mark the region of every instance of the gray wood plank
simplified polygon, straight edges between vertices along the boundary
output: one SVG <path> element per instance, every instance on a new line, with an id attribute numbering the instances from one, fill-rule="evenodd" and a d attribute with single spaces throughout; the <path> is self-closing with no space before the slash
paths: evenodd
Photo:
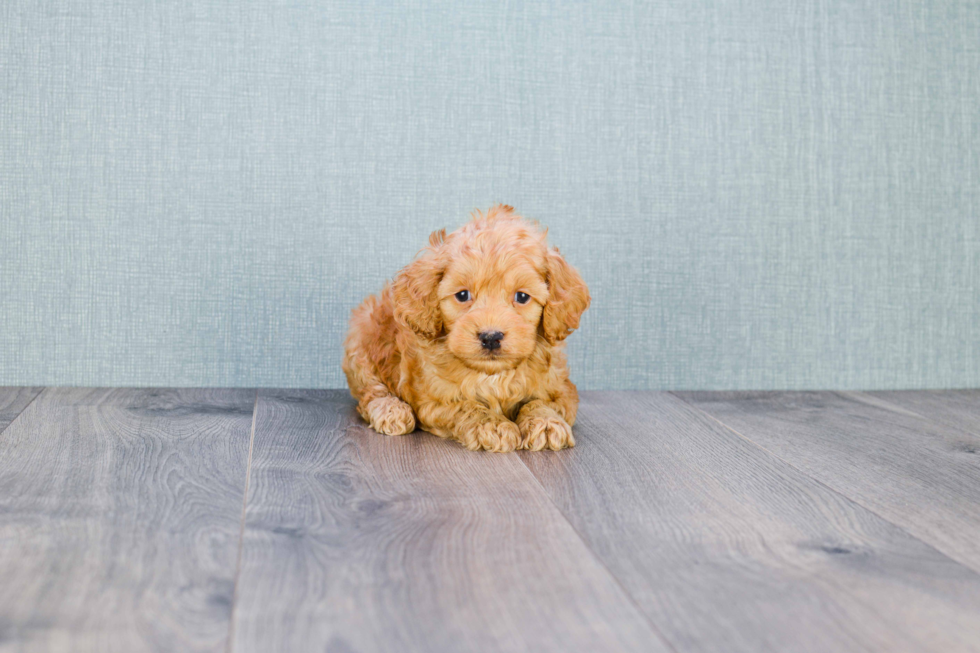
<path id="1" fill-rule="evenodd" d="M 852 393 L 857 397 L 862 395 L 876 398 L 894 406 L 908 410 L 927 418 L 980 436 L 980 390 L 944 390 L 942 391 L 899 391 Z"/>
<path id="2" fill-rule="evenodd" d="M 514 454 L 475 453 L 425 433 L 390 438 L 374 433 L 357 418 L 352 401 L 344 391 L 260 392 L 246 516 L 241 570 L 234 616 L 234 651 L 359 651 L 665 651 L 661 641 L 610 574 L 597 561 Z"/>
<path id="3" fill-rule="evenodd" d="M 521 458 L 578 531 L 677 651 L 975 651 L 980 644 L 980 576 L 871 512 L 745 440 L 683 401 L 664 393 L 587 393 L 583 393 L 576 429 L 576 448 L 549 455 L 521 452 Z"/>
<path id="4" fill-rule="evenodd" d="M 244 494 L 248 450 L 255 393 L 248 390 L 116 390 L 48 388 L 2 433 L 0 448 L 0 651 L 138 652 L 143 651 L 222 651 L 227 643 Z"/>
<path id="5" fill-rule="evenodd" d="M 41 391 L 44 388 L 38 387 L 0 387 L 0 434 L 20 414 Z"/>
<path id="6" fill-rule="evenodd" d="M 683 397 L 754 442 L 836 490 L 848 496 L 960 562 L 980 571 L 980 458 L 977 454 L 980 438 L 904 411 L 870 404 L 860 396 L 826 392 L 796 393 L 685 393 Z"/>

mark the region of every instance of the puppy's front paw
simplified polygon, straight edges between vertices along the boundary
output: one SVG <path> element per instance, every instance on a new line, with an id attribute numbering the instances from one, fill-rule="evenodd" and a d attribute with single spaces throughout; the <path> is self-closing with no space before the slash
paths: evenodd
<path id="1" fill-rule="evenodd" d="M 405 402 L 392 395 L 375 399 L 368 404 L 369 421 L 372 427 L 380 433 L 391 436 L 408 434 L 415 430 L 415 419 L 411 407 Z"/>
<path id="2" fill-rule="evenodd" d="M 521 435 L 520 448 L 535 451 L 539 451 L 546 448 L 554 450 L 559 450 L 566 447 L 574 447 L 575 443 L 571 428 L 565 420 L 556 414 L 552 416 L 526 416 L 518 422 Z"/>
<path id="3" fill-rule="evenodd" d="M 517 448 L 520 438 L 520 432 L 516 424 L 507 420 L 485 422 L 478 425 L 460 441 L 470 450 L 485 450 L 493 452 L 511 452 Z"/>

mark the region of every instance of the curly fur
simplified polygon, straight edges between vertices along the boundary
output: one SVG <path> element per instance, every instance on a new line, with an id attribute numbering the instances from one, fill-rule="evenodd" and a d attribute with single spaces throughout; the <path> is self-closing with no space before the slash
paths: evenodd
<path id="1" fill-rule="evenodd" d="M 497 205 L 484 214 L 476 211 L 470 222 L 447 236 L 445 230 L 433 232 L 425 249 L 375 296 L 369 296 L 352 314 L 342 365 L 360 414 L 375 430 L 388 435 L 410 434 L 417 425 L 438 436 L 456 440 L 469 449 L 497 451 L 557 449 L 574 446 L 572 430 L 579 402 L 576 387 L 569 379 L 563 341 L 577 326 L 590 301 L 588 288 L 576 270 L 567 264 L 556 248 L 547 246 L 545 230 L 515 214 L 511 206 Z M 488 330 L 504 333 L 499 351 L 484 350 L 478 335 Z M 532 298 L 523 306 L 514 299 L 519 290 Z M 469 291 L 471 299 L 461 303 L 455 295 L 462 290 Z"/>

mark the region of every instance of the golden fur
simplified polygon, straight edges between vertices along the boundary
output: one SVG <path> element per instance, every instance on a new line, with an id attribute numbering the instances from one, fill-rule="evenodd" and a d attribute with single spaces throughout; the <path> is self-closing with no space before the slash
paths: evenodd
<path id="1" fill-rule="evenodd" d="M 391 436 L 413 432 L 417 422 L 423 429 L 441 437 L 455 439 L 471 450 L 557 449 L 574 446 L 572 431 L 578 404 L 577 388 L 569 380 L 563 340 L 576 328 L 590 301 L 588 289 L 580 276 L 546 240 L 546 232 L 514 213 L 511 206 L 497 205 L 484 214 L 477 211 L 470 222 L 447 236 L 444 229 L 431 234 L 428 246 L 376 296 L 369 296 L 352 314 L 342 365 L 361 416 L 377 431 Z M 489 351 L 481 343 L 479 333 L 503 332 L 499 350 Z M 518 291 L 531 296 L 524 305 L 518 302 Z M 460 302 L 456 294 L 466 289 L 469 300 Z"/>

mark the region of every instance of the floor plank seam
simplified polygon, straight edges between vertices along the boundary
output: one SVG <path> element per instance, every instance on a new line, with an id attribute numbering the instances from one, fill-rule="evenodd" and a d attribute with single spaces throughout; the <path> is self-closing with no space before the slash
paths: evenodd
<path id="1" fill-rule="evenodd" d="M 847 501 L 867 511 L 893 526 L 909 537 L 927 547 L 956 564 L 979 574 L 980 569 L 949 554 L 931 543 L 920 538 L 901 525 L 882 515 L 876 510 L 832 487 L 823 481 L 759 444 L 706 411 L 674 393 L 668 393 L 676 397 L 692 408 L 733 433 L 741 439 L 797 471 L 829 491 L 841 497 Z"/>
<path id="2" fill-rule="evenodd" d="M 237 605 L 239 582 L 241 572 L 244 542 L 244 537 L 252 461 L 256 428 L 259 392 L 256 388 L 253 406 L 253 410 L 250 434 L 250 439 L 246 467 L 246 473 L 241 516 L 238 548 L 231 606 L 229 617 L 229 629 L 226 652 L 231 653 L 234 647 L 234 638 L 235 610 Z"/>
<path id="3" fill-rule="evenodd" d="M 951 429 L 970 437 L 980 439 L 980 433 L 967 430 L 960 425 L 948 422 L 926 415 L 921 414 L 886 399 L 859 391 L 835 391 L 834 394 L 848 400 L 856 401 L 871 406 L 875 406 L 899 414 L 906 414 L 942 428 Z"/>
<path id="4" fill-rule="evenodd" d="M 1 440 L 7 429 L 17 421 L 20 417 L 37 399 L 48 387 L 42 387 L 31 399 L 17 414 L 4 428 L 0 429 L 0 438 Z"/>
<path id="5" fill-rule="evenodd" d="M 860 391 L 832 391 L 833 394 L 846 400 L 855 401 L 870 406 L 880 408 L 887 411 L 905 415 L 939 424 L 941 423 L 926 416 L 899 405 L 876 396 L 870 395 Z M 941 424 L 945 426 L 950 425 Z"/>
<path id="6" fill-rule="evenodd" d="M 555 502 L 539 479 L 524 462 L 520 455 L 512 453 L 517 457 L 521 464 L 550 503 L 576 536 L 583 544 L 603 570 L 607 573 L 629 602 L 636 609 L 637 613 L 651 629 L 669 651 L 679 653 L 677 648 L 665 636 L 661 630 L 647 615 L 637 603 L 631 594 L 622 583 L 618 577 L 606 564 L 561 509 Z M 543 453 L 547 456 L 547 452 L 534 452 L 539 455 Z"/>

